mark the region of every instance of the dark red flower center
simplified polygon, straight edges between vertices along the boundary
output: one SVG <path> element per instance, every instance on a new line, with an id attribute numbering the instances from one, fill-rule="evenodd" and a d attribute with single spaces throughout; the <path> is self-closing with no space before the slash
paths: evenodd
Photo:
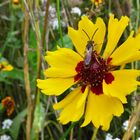
<path id="1" fill-rule="evenodd" d="M 74 80 L 78 82 L 77 83 L 81 85 L 82 89 L 81 87 L 82 94 L 84 92 L 87 85 L 89 85 L 91 89 L 91 91 L 97 95 L 99 95 L 103 93 L 103 89 L 102 84 L 104 79 L 107 84 L 111 84 L 114 79 L 114 77 L 109 71 L 108 62 L 106 61 L 99 55 L 94 51 L 91 56 L 91 58 L 90 63 L 85 65 L 85 59 L 84 61 L 80 61 L 77 65 L 75 69 L 77 73 L 77 75 L 75 75 Z"/>

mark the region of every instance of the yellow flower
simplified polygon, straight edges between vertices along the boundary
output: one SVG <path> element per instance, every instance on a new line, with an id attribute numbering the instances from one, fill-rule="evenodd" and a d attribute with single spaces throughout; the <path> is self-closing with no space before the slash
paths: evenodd
<path id="1" fill-rule="evenodd" d="M 140 82 L 136 80 L 140 74 L 140 70 L 128 69 L 119 70 L 119 66 L 140 59 L 140 34 L 133 38 L 133 31 L 130 35 L 126 41 L 116 49 L 119 40 L 129 22 L 129 18 L 123 15 L 120 20 L 114 18 L 114 15 L 111 15 L 109 20 L 108 27 L 107 43 L 104 52 L 102 49 L 102 44 L 103 46 L 106 31 L 106 27 L 104 22 L 102 18 L 97 18 L 96 23 L 92 23 L 86 16 L 83 16 L 78 25 L 78 31 L 70 27 L 68 29 L 68 34 L 72 41 L 77 51 L 77 52 L 67 48 L 60 48 L 53 52 L 48 51 L 45 58 L 48 63 L 51 67 L 47 69 L 44 73 L 47 79 L 43 80 L 37 79 L 37 85 L 45 95 L 55 95 L 57 96 L 61 94 L 69 88 L 73 86 L 74 89 L 61 101 L 53 105 L 54 109 L 62 109 L 60 116 L 58 119 L 62 124 L 66 124 L 71 121 L 74 122 L 79 120 L 84 115 L 84 121 L 81 127 L 88 125 L 91 121 L 97 129 L 101 126 L 103 130 L 108 130 L 113 116 L 120 116 L 124 111 L 123 107 L 123 103 L 127 103 L 126 95 L 131 93 L 137 89 L 137 85 L 140 85 Z"/>
<path id="2" fill-rule="evenodd" d="M 0 71 L 9 71 L 13 70 L 13 66 L 9 64 L 6 60 L 2 60 L 0 63 Z"/>
<path id="3" fill-rule="evenodd" d="M 18 5 L 20 3 L 19 0 L 13 0 L 13 4 Z"/>
<path id="4" fill-rule="evenodd" d="M 98 6 L 104 1 L 102 0 L 91 0 L 91 2 L 95 4 L 97 6 Z"/>
<path id="5" fill-rule="evenodd" d="M 6 109 L 8 117 L 9 116 L 12 114 L 15 108 L 15 103 L 13 99 L 9 96 L 8 96 L 2 100 L 2 104 Z"/>

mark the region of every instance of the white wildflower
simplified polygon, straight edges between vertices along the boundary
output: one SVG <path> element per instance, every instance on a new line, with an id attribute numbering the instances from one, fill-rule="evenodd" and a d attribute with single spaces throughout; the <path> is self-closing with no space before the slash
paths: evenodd
<path id="1" fill-rule="evenodd" d="M 118 138 L 113 139 L 113 136 L 109 133 L 107 133 L 105 140 L 121 140 Z"/>
<path id="2" fill-rule="evenodd" d="M 53 18 L 52 25 L 53 30 L 58 29 L 58 25 L 59 27 L 58 23 L 58 19 L 56 17 L 54 20 Z"/>
<path id="3" fill-rule="evenodd" d="M 11 119 L 7 119 L 3 121 L 2 124 L 2 129 L 9 129 L 11 126 L 13 122 Z"/>
<path id="4" fill-rule="evenodd" d="M 80 8 L 76 7 L 73 7 L 71 10 L 72 15 L 73 14 L 76 14 L 80 16 L 81 15 L 81 11 Z"/>
<path id="5" fill-rule="evenodd" d="M 106 138 L 105 140 L 112 140 L 112 136 L 113 137 L 110 133 L 107 133 Z"/>
<path id="6" fill-rule="evenodd" d="M 49 15 L 51 19 L 58 17 L 57 16 L 56 12 L 56 8 L 55 7 L 51 5 L 49 8 Z"/>
<path id="7" fill-rule="evenodd" d="M 5 135 L 0 136 L 0 140 L 12 140 L 10 136 L 3 134 Z"/>
<path id="8" fill-rule="evenodd" d="M 129 121 L 127 119 L 123 124 L 123 129 L 126 130 L 128 129 Z M 132 131 L 134 133 L 136 129 L 136 127 L 135 125 Z"/>

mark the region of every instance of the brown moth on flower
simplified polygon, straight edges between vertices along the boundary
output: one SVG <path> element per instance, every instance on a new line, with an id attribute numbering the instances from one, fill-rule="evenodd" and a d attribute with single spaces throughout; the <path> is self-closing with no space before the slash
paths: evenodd
<path id="1" fill-rule="evenodd" d="M 108 130 L 113 116 L 120 116 L 124 111 L 123 104 L 127 102 L 126 96 L 135 91 L 140 83 L 137 78 L 140 74 L 140 70 L 128 69 L 119 70 L 118 67 L 127 63 L 138 60 L 140 59 L 140 34 L 133 38 L 133 30 L 130 34 L 126 41 L 116 48 L 118 42 L 129 22 L 129 18 L 123 15 L 120 20 L 114 18 L 114 15 L 110 15 L 108 26 L 107 44 L 104 44 L 106 46 L 104 50 L 101 49 L 103 45 L 106 32 L 106 27 L 104 22 L 102 18 L 97 18 L 95 23 L 89 20 L 87 16 L 83 16 L 79 22 L 78 26 L 78 30 L 76 30 L 71 27 L 68 28 L 68 34 L 72 41 L 77 51 L 77 52 L 67 48 L 59 48 L 53 52 L 48 51 L 45 58 L 48 63 L 51 66 L 43 72 L 47 78 L 43 80 L 39 79 L 37 81 L 37 85 L 45 95 L 60 95 L 73 85 L 77 85 L 63 100 L 53 105 L 54 109 L 61 109 L 60 117 L 58 119 L 62 124 L 66 124 L 70 122 L 70 121 L 74 122 L 79 120 L 83 115 L 84 121 L 81 127 L 88 125 L 91 121 L 95 127 L 98 128 L 101 126 L 103 130 Z"/>

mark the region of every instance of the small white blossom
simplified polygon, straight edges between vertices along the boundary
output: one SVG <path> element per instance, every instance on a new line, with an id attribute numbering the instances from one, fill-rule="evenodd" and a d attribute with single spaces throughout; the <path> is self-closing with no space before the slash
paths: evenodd
<path id="1" fill-rule="evenodd" d="M 56 17 L 54 20 L 53 18 L 51 22 L 50 22 L 53 30 L 54 30 L 58 29 L 59 25 L 58 23 L 58 19 Z M 66 27 L 66 25 L 62 20 L 61 23 L 62 27 Z"/>
<path id="2" fill-rule="evenodd" d="M 3 134 L 5 135 L 0 136 L 0 140 L 12 140 L 10 136 Z"/>
<path id="3" fill-rule="evenodd" d="M 113 136 L 109 133 L 107 133 L 106 138 L 105 140 L 121 140 L 118 138 L 113 139 Z"/>
<path id="4" fill-rule="evenodd" d="M 49 15 L 51 19 L 58 17 L 57 16 L 56 12 L 56 8 L 54 6 L 50 6 L 49 9 Z"/>
<path id="5" fill-rule="evenodd" d="M 113 137 L 110 133 L 107 133 L 106 138 L 105 140 L 112 140 L 112 136 Z"/>
<path id="6" fill-rule="evenodd" d="M 77 7 L 73 7 L 71 10 L 72 15 L 73 14 L 76 14 L 80 16 L 81 14 L 81 10 Z"/>
<path id="7" fill-rule="evenodd" d="M 56 9 L 52 4 L 49 8 L 49 23 L 53 30 L 55 30 L 59 28 L 58 20 L 57 16 Z M 66 27 L 67 26 L 65 22 L 62 20 L 61 19 L 61 23 L 62 27 Z M 62 10 L 61 13 L 62 15 Z"/>
<path id="8" fill-rule="evenodd" d="M 58 29 L 58 25 L 59 27 L 58 23 L 58 19 L 56 17 L 54 20 L 53 18 L 52 25 L 53 30 Z"/>
<path id="9" fill-rule="evenodd" d="M 140 140 L 140 136 L 139 138 L 136 139 L 139 140 Z"/>
<path id="10" fill-rule="evenodd" d="M 2 129 L 9 129 L 11 126 L 13 122 L 11 119 L 7 119 L 3 121 L 2 124 Z"/>
<path id="11" fill-rule="evenodd" d="M 127 119 L 123 124 L 123 129 L 126 130 L 128 129 L 129 121 Z M 135 125 L 132 131 L 134 133 L 136 129 L 136 127 Z"/>

